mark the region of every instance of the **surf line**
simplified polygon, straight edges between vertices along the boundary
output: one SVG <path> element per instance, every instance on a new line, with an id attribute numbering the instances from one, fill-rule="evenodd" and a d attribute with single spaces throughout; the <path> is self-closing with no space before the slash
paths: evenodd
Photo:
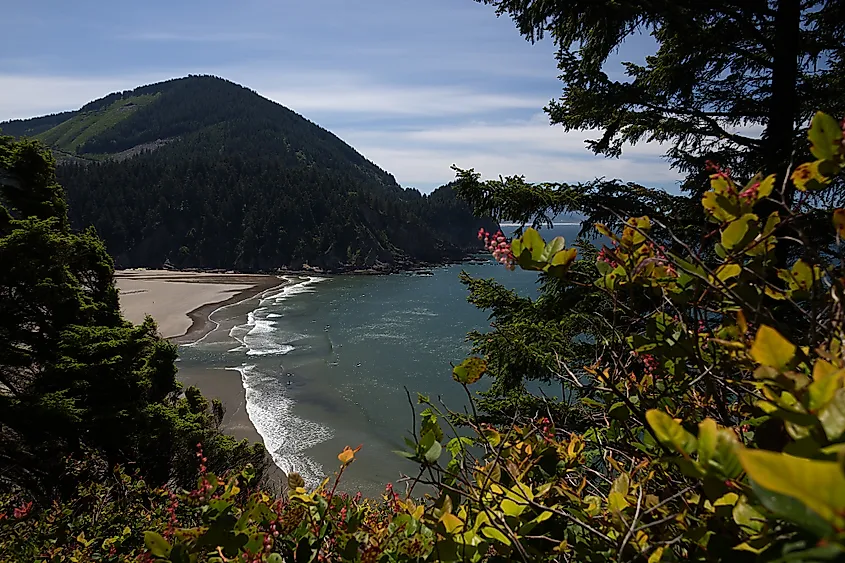
<path id="1" fill-rule="evenodd" d="M 289 278 L 284 278 L 284 281 L 279 284 L 268 289 L 257 295 L 251 296 L 237 302 L 221 306 L 208 313 L 207 320 L 215 324 L 214 328 L 206 333 L 199 339 L 193 342 L 179 345 L 185 347 L 192 347 L 200 343 L 208 336 L 214 332 L 220 327 L 220 323 L 211 318 L 214 314 L 224 309 L 238 305 L 253 299 L 258 298 L 259 300 L 264 299 L 267 294 L 280 288 L 288 287 L 290 285 L 296 285 L 293 279 Z"/>

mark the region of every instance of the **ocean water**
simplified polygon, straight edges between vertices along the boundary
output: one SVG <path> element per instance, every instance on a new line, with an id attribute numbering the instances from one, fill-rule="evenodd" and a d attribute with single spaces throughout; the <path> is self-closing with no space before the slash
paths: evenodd
<path id="1" fill-rule="evenodd" d="M 185 364 L 224 367 L 241 379 L 246 392 L 248 414 L 277 465 L 286 471 L 298 471 L 311 486 L 337 469 L 337 454 L 346 446 L 364 446 L 344 478 L 344 489 L 373 494 L 383 490 L 385 484 L 414 471 L 416 466 L 392 452 L 403 447 L 403 438 L 411 434 L 412 410 L 407 394 L 415 404 L 418 392 L 459 411 L 468 404 L 463 389 L 451 380 L 451 363 L 461 362 L 471 351 L 465 335 L 470 331 L 489 328 L 488 314 L 467 303 L 467 291 L 457 278 L 462 269 L 474 277 L 494 278 L 528 296 L 537 296 L 537 273 L 519 271 L 510 272 L 491 261 L 434 268 L 431 275 L 405 274 L 370 276 L 301 277 L 292 285 L 212 314 L 219 328 L 195 345 L 180 347 L 180 360 Z M 565 224 L 543 234 L 547 237 L 563 235 L 570 244 L 579 228 Z"/>

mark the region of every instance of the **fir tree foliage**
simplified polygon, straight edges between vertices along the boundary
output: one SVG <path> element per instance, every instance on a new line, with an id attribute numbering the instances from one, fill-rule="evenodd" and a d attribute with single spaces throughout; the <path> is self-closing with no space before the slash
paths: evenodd
<path id="1" fill-rule="evenodd" d="M 587 141 L 587 146 L 598 155 L 619 156 L 625 144 L 646 141 L 666 142 L 668 160 L 687 176 L 687 188 L 698 192 L 706 187 L 705 160 L 715 161 L 744 177 L 760 171 L 782 174 L 795 151 L 803 158 L 806 154 L 800 131 L 817 109 L 840 115 L 844 108 L 841 94 L 845 81 L 845 28 L 842 24 L 845 4 L 839 0 L 722 0 L 708 3 L 694 0 L 478 0 L 513 18 L 522 36 L 533 41 L 549 35 L 558 48 L 557 57 L 564 87 L 562 96 L 546 108 L 552 122 L 570 130 L 598 129 L 599 137 Z M 643 61 L 636 61 L 624 47 L 626 40 L 642 33 L 650 36 L 657 46 Z M 622 52 L 622 69 L 607 66 L 608 59 L 617 52 Z"/>
<path id="2" fill-rule="evenodd" d="M 78 233 L 71 230 L 61 187 L 56 183 L 53 158 L 49 150 L 37 142 L 0 137 L 0 176 L 2 183 L 0 238 L 0 374 L 0 483 L 4 490 L 24 490 L 44 501 L 77 486 L 63 478 L 69 457 L 99 455 L 110 464 L 131 462 L 151 483 L 182 482 L 196 471 L 185 469 L 193 444 L 202 441 L 219 456 L 221 467 L 251 462 L 263 467 L 263 447 L 240 443 L 218 432 L 219 421 L 196 390 L 184 390 L 176 380 L 176 347 L 161 338 L 151 317 L 136 327 L 122 318 L 113 277 L 113 262 L 93 228 Z"/>

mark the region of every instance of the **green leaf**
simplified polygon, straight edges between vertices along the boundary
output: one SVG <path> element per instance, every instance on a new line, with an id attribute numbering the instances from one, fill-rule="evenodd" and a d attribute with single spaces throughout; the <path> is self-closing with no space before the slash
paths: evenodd
<path id="1" fill-rule="evenodd" d="M 453 367 L 453 379 L 460 383 L 469 385 L 478 381 L 487 369 L 486 361 L 478 357 L 471 357 L 466 359 L 457 366 Z"/>
<path id="2" fill-rule="evenodd" d="M 429 431 L 434 432 L 435 440 L 439 442 L 443 440 L 444 435 L 443 431 L 438 422 L 437 414 L 430 408 L 426 408 L 420 415 L 421 419 L 420 432 L 425 433 Z"/>
<path id="3" fill-rule="evenodd" d="M 190 555 L 187 546 L 183 544 L 174 545 L 170 553 L 169 558 L 170 563 L 190 563 Z"/>
<path id="4" fill-rule="evenodd" d="M 482 535 L 486 537 L 500 542 L 506 545 L 511 546 L 511 541 L 507 537 L 498 530 L 494 528 L 490 527 L 483 527 L 481 530 Z"/>
<path id="5" fill-rule="evenodd" d="M 630 411 L 626 404 L 618 401 L 617 403 L 613 404 L 608 411 L 608 414 L 613 418 L 617 420 L 623 421 L 627 419 L 630 415 Z"/>
<path id="6" fill-rule="evenodd" d="M 796 499 L 824 520 L 837 528 L 842 528 L 845 523 L 845 475 L 837 462 L 821 461 L 796 457 L 785 454 L 762 450 L 741 449 L 737 453 L 744 470 L 757 485 L 769 491 Z"/>
<path id="7" fill-rule="evenodd" d="M 424 456 L 425 460 L 429 463 L 432 464 L 436 463 L 440 456 L 442 452 L 442 447 L 439 442 L 435 441 L 431 445 L 425 453 Z"/>
<path id="8" fill-rule="evenodd" d="M 162 536 L 155 532 L 149 531 L 144 531 L 144 539 L 145 545 L 152 555 L 162 558 L 168 557 L 171 551 L 171 545 Z"/>
<path id="9" fill-rule="evenodd" d="M 660 442 L 680 453 L 689 455 L 696 451 L 697 443 L 696 438 L 664 412 L 656 409 L 651 409 L 646 414 L 646 419 Z"/>
<path id="10" fill-rule="evenodd" d="M 698 447 L 698 460 L 705 469 L 709 466 L 710 459 L 714 457 L 718 441 L 718 428 L 716 423 L 713 419 L 707 418 L 699 424 Z"/>
<path id="11" fill-rule="evenodd" d="M 740 497 L 738 502 L 734 506 L 732 513 L 734 521 L 740 526 L 744 528 L 746 533 L 752 534 L 761 532 L 766 523 L 765 517 L 748 503 L 745 497 Z"/>
<path id="12" fill-rule="evenodd" d="M 740 265 L 736 264 L 722 264 L 716 271 L 716 277 L 721 281 L 725 281 L 734 277 L 738 276 L 742 270 Z"/>
<path id="13" fill-rule="evenodd" d="M 284 561 L 281 555 L 277 553 L 271 553 L 267 558 L 267 563 L 284 563 Z"/>
<path id="14" fill-rule="evenodd" d="M 765 507 L 778 517 L 789 521 L 812 533 L 818 537 L 825 537 L 834 533 L 831 525 L 801 502 L 789 496 L 767 490 L 752 480 L 751 485 L 754 496 Z"/>
<path id="15" fill-rule="evenodd" d="M 746 213 L 734 221 L 730 222 L 721 235 L 721 243 L 728 251 L 738 247 L 746 246 L 757 234 L 756 222 L 759 218 L 754 214 L 750 213 Z"/>
<path id="16" fill-rule="evenodd" d="M 810 128 L 808 132 L 808 137 L 811 143 L 811 152 L 815 158 L 822 160 L 831 160 L 837 155 L 838 147 L 842 139 L 842 132 L 836 120 L 832 117 L 822 112 L 817 112 L 813 117 Z"/>
<path id="17" fill-rule="evenodd" d="M 766 325 L 761 325 L 755 337 L 755 340 L 750 351 L 752 358 L 760 364 L 772 367 L 781 370 L 785 370 L 793 359 L 796 352 L 796 347 L 786 339 L 776 330 Z"/>
<path id="18" fill-rule="evenodd" d="M 539 232 L 534 229 L 529 227 L 525 231 L 521 239 L 523 248 L 522 253 L 529 249 L 531 259 L 535 261 L 539 261 L 545 249 L 545 243 Z"/>
<path id="19" fill-rule="evenodd" d="M 562 236 L 557 236 L 553 240 L 546 244 L 543 252 L 541 256 L 540 260 L 544 262 L 549 262 L 554 255 L 565 248 L 565 240 Z"/>
<path id="20" fill-rule="evenodd" d="M 501 503 L 501 508 L 504 513 L 508 516 L 517 517 L 522 514 L 527 507 L 527 505 L 523 504 L 519 504 L 509 499 L 504 499 Z"/>
<path id="21" fill-rule="evenodd" d="M 819 411 L 818 418 L 829 440 L 836 441 L 845 433 L 845 389 L 840 388 L 836 392 L 831 400 Z"/>

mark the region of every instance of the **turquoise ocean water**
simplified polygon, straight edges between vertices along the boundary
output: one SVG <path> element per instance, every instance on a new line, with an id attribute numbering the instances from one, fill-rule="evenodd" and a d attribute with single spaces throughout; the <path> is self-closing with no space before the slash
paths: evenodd
<path id="1" fill-rule="evenodd" d="M 179 347 L 181 365 L 224 367 L 242 380 L 247 396 L 247 412 L 275 461 L 283 470 L 300 472 L 310 485 L 336 470 L 338 453 L 346 446 L 364 445 L 345 478 L 345 488 L 371 494 L 382 490 L 385 484 L 415 470 L 413 465 L 392 452 L 403 447 L 403 438 L 411 431 L 412 415 L 405 388 L 415 400 L 418 392 L 440 399 L 453 409 L 462 409 L 467 400 L 462 388 L 452 381 L 450 362 L 458 363 L 471 352 L 465 338 L 467 331 L 489 329 L 488 314 L 466 302 L 467 290 L 457 279 L 461 269 L 476 277 L 492 277 L 528 296 L 537 296 L 537 274 L 530 272 L 510 272 L 490 261 L 486 263 L 453 265 L 432 269 L 432 275 L 404 274 L 369 276 L 313 277 L 212 316 L 221 327 L 196 345 Z M 543 236 L 563 235 L 570 244 L 579 227 L 557 226 Z"/>

